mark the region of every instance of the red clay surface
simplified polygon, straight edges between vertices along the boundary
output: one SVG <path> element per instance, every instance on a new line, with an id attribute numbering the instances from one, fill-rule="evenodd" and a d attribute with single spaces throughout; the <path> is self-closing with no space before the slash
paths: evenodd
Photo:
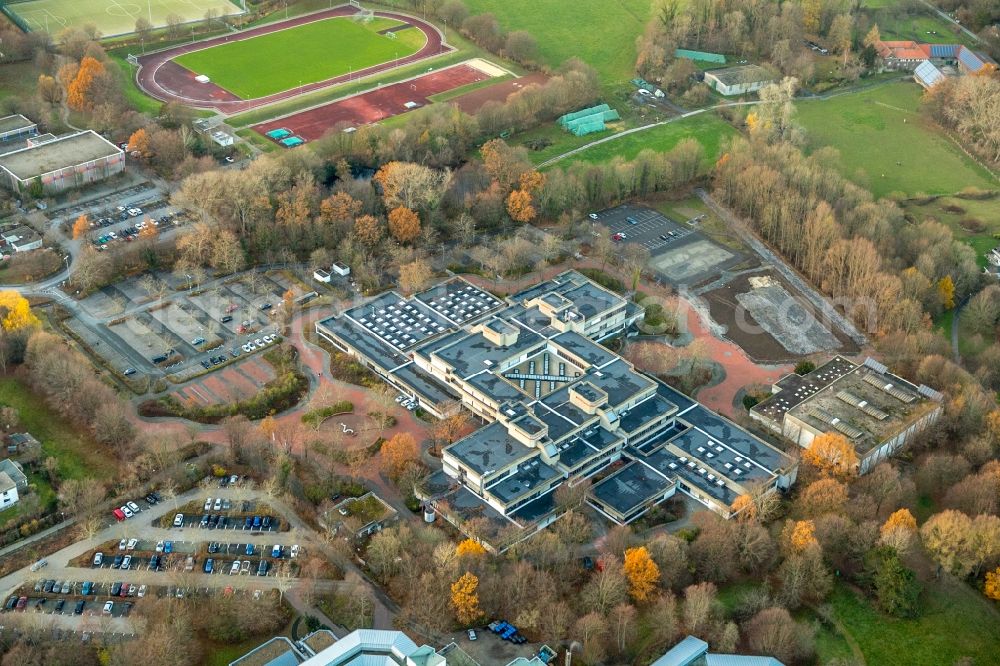
<path id="1" fill-rule="evenodd" d="M 543 85 L 549 78 L 546 74 L 535 73 L 511 80 L 505 81 L 473 91 L 450 100 L 450 102 L 456 105 L 464 112 L 468 114 L 475 114 L 485 104 L 490 101 L 504 103 L 509 95 L 531 85 Z"/>
<path id="2" fill-rule="evenodd" d="M 347 5 L 337 7 L 250 29 L 236 34 L 222 36 L 138 57 L 140 68 L 137 74 L 137 83 L 142 90 L 154 98 L 168 102 L 172 101 L 200 108 L 213 108 L 224 114 L 242 112 L 312 91 L 371 75 L 452 51 L 452 47 L 444 43 L 442 34 L 431 24 L 413 17 L 393 12 L 376 12 L 376 16 L 403 21 L 422 31 L 428 40 L 422 49 L 409 56 L 322 81 L 303 85 L 260 98 L 244 100 L 212 83 L 200 83 L 195 80 L 196 74 L 175 63 L 173 59 L 183 54 L 304 24 L 333 17 L 352 15 L 359 10 Z"/>
<path id="3" fill-rule="evenodd" d="M 409 111 L 404 105 L 408 102 L 414 102 L 422 106 L 430 103 L 429 96 L 490 78 L 487 74 L 471 66 L 460 64 L 406 81 L 390 85 L 252 127 L 260 134 L 279 128 L 286 128 L 296 135 L 309 140 L 318 139 L 337 123 L 346 123 L 354 127 L 372 123 Z"/>

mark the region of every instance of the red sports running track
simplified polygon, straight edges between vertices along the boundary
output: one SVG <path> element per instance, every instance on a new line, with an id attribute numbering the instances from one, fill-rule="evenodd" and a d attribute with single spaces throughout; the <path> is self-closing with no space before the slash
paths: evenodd
<path id="1" fill-rule="evenodd" d="M 348 98 L 254 126 L 254 130 L 262 134 L 277 128 L 285 128 L 297 135 L 308 140 L 316 140 L 338 123 L 346 123 L 354 127 L 379 121 L 408 111 L 407 102 L 414 102 L 422 106 L 430 103 L 428 97 L 472 83 L 488 79 L 489 75 L 469 65 L 459 64 L 406 81 L 386 86 Z"/>
<path id="2" fill-rule="evenodd" d="M 446 44 L 442 34 L 431 24 L 407 15 L 391 12 L 376 12 L 376 16 L 394 19 L 408 23 L 423 32 L 426 38 L 424 47 L 412 55 L 321 81 L 307 84 L 260 98 L 244 100 L 213 83 L 199 83 L 195 74 L 172 60 L 181 55 L 234 41 L 246 39 L 320 20 L 357 13 L 357 9 L 348 5 L 341 6 L 250 29 L 149 54 L 138 58 L 140 68 L 137 74 L 137 83 L 144 92 L 161 101 L 176 102 L 200 108 L 213 108 L 224 114 L 233 114 L 293 97 L 297 95 L 370 75 L 452 51 L 452 47 Z"/>

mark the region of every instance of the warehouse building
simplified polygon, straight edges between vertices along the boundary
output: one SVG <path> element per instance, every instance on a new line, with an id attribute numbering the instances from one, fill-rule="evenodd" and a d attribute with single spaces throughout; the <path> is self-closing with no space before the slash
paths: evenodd
<path id="1" fill-rule="evenodd" d="M 52 193 L 79 187 L 102 180 L 124 171 L 125 157 L 121 149 L 92 130 L 87 130 L 59 137 L 0 155 L 0 175 L 5 186 L 17 192 L 27 191 L 36 183 L 40 183 L 45 193 Z"/>
<path id="2" fill-rule="evenodd" d="M 750 64 L 739 66 L 705 71 L 705 82 L 720 94 L 727 96 L 737 95 L 755 92 L 774 81 L 773 75 L 766 69 L 757 65 Z"/>
<path id="3" fill-rule="evenodd" d="M 840 433 L 854 445 L 859 461 L 859 473 L 865 473 L 911 441 L 918 434 L 939 419 L 943 411 L 941 393 L 923 385 L 917 386 L 889 372 L 887 367 L 870 358 L 860 365 L 840 356 L 835 357 L 806 375 L 788 374 L 772 386 L 772 395 L 750 409 L 750 416 L 770 430 L 808 449 L 814 438 L 823 433 Z"/>

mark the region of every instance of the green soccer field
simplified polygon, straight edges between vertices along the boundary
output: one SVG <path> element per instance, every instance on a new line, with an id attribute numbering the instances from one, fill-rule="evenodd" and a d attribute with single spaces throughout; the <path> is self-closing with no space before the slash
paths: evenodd
<path id="1" fill-rule="evenodd" d="M 180 56 L 174 61 L 195 73 L 207 76 L 217 85 L 244 99 L 257 98 L 309 83 L 320 81 L 413 54 L 423 46 L 424 35 L 412 27 L 401 31 L 395 40 L 379 34 L 377 29 L 386 29 L 382 21 L 370 26 L 346 18 L 333 18 L 318 21 L 252 38 L 212 47 Z"/>
<path id="2" fill-rule="evenodd" d="M 183 22 L 202 20 L 208 10 L 213 9 L 221 16 L 242 13 L 241 3 L 230 0 L 31 0 L 8 4 L 8 9 L 25 21 L 32 30 L 56 35 L 65 28 L 94 24 L 104 37 L 134 32 L 136 20 L 141 17 L 149 19 L 155 27 L 165 26 L 167 17 L 172 14 L 181 17 Z"/>

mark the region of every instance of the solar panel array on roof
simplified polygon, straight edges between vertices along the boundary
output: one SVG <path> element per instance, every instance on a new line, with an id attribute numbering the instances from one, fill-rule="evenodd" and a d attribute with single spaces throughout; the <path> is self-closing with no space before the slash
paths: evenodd
<path id="1" fill-rule="evenodd" d="M 977 72 L 984 66 L 985 62 L 978 54 L 962 46 L 957 53 L 958 60 L 964 67 L 973 72 Z"/>
<path id="2" fill-rule="evenodd" d="M 852 439 L 860 438 L 864 434 L 861 430 L 820 408 L 814 407 L 809 411 L 813 417 L 834 428 L 846 436 Z"/>
<path id="3" fill-rule="evenodd" d="M 930 47 L 931 57 L 938 58 L 954 58 L 959 45 L 952 44 L 931 44 Z"/>
<path id="4" fill-rule="evenodd" d="M 849 405 L 878 420 L 884 420 L 888 418 L 888 414 L 881 410 L 876 408 L 866 401 L 846 390 L 837 392 L 836 397 Z"/>
<path id="5" fill-rule="evenodd" d="M 436 312 L 454 322 L 461 324 L 477 318 L 499 307 L 503 303 L 489 293 L 462 281 L 448 283 L 442 286 L 417 295 L 418 299 Z"/>
<path id="6" fill-rule="evenodd" d="M 910 404 L 917 400 L 917 397 L 911 393 L 898 387 L 892 383 L 887 381 L 885 377 L 873 374 L 867 374 L 863 377 L 865 382 L 875 387 L 905 403 Z"/>
<path id="7" fill-rule="evenodd" d="M 404 350 L 425 339 L 443 332 L 447 329 L 446 323 L 411 302 L 404 299 L 395 300 L 384 299 L 358 309 L 351 315 L 364 327 L 397 349 Z"/>

